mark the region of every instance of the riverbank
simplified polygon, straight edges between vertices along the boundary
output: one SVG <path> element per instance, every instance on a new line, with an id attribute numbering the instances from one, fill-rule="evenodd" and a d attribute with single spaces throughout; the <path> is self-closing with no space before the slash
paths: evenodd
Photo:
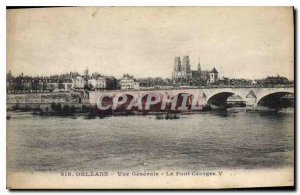
<path id="1" fill-rule="evenodd" d="M 64 113 L 58 113 L 51 111 L 46 112 L 34 110 L 35 111 L 14 110 L 16 111 L 7 111 L 7 120 L 13 119 L 28 118 L 38 116 L 45 118 L 50 118 L 54 117 L 59 118 L 68 118 L 75 119 L 79 118 L 90 119 L 102 119 L 107 117 L 130 116 L 154 116 L 158 120 L 174 120 L 179 119 L 185 116 L 199 114 L 208 114 L 212 113 L 218 115 L 225 115 L 239 113 L 259 113 L 282 114 L 294 114 L 294 108 L 289 108 L 276 111 L 272 109 L 266 110 L 267 109 L 261 110 L 247 110 L 244 108 L 229 108 L 231 109 L 220 110 L 198 111 L 174 112 L 146 112 L 148 113 L 142 112 L 119 112 L 101 113 L 93 111 L 83 112 L 75 112 L 73 113 L 69 112 L 68 114 Z"/>
<path id="2" fill-rule="evenodd" d="M 68 117 L 75 118 L 79 116 L 83 116 L 87 119 L 92 119 L 97 117 L 102 118 L 110 116 L 114 116 L 143 115 L 157 115 L 157 119 L 178 119 L 177 114 L 183 113 L 190 114 L 196 113 L 203 112 L 210 110 L 207 106 L 203 110 L 195 111 L 191 110 L 183 111 L 177 111 L 167 110 L 163 111 L 159 110 L 142 111 L 136 110 L 125 110 L 120 108 L 116 110 L 99 110 L 96 105 L 84 104 L 68 104 L 54 103 L 54 102 L 49 105 L 45 106 L 36 105 L 34 106 L 23 105 L 17 104 L 11 107 L 7 107 L 7 112 L 11 112 L 24 113 L 28 114 L 31 113 L 35 116 L 35 115 L 49 117 L 54 117 L 52 116 L 61 117 Z M 9 113 L 7 115 L 7 119 L 11 118 Z"/>
<path id="3" fill-rule="evenodd" d="M 186 114 L 184 115 L 192 114 L 212 112 L 216 112 L 219 114 L 233 113 L 244 112 L 271 112 L 278 113 L 276 112 L 285 113 L 294 113 L 294 108 L 289 108 L 277 110 L 264 107 L 259 107 L 253 110 L 249 110 L 245 107 L 232 107 L 221 109 L 214 109 L 210 106 L 206 106 L 201 110 L 192 110 L 180 111 L 166 110 L 164 111 L 156 109 L 144 111 L 134 110 L 128 110 L 120 108 L 116 110 L 99 110 L 96 105 L 84 104 L 66 104 L 56 103 L 52 102 L 51 104 L 43 105 L 28 106 L 27 104 L 17 104 L 11 107 L 7 107 L 7 120 L 11 119 L 13 115 L 20 115 L 24 114 L 25 117 L 30 115 L 34 116 L 51 117 L 69 117 L 75 119 L 82 116 L 86 119 L 90 119 L 101 118 L 112 116 L 136 116 L 155 115 L 158 120 L 162 119 L 167 120 L 179 119 L 181 117 L 178 115 Z"/>

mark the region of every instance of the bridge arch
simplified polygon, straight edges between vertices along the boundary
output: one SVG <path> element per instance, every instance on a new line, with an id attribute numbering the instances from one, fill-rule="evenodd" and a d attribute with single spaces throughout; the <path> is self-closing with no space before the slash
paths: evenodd
<path id="1" fill-rule="evenodd" d="M 116 101 L 121 102 L 123 97 L 119 96 L 120 95 L 125 95 L 127 97 L 126 102 L 121 104 L 121 103 L 116 104 L 116 111 L 125 111 L 128 106 L 129 105 L 131 101 L 134 97 L 132 94 L 128 93 L 122 93 L 118 94 L 114 94 L 113 98 L 112 99 L 116 98 L 117 96 L 118 98 L 118 100 Z"/>
<path id="2" fill-rule="evenodd" d="M 175 103 L 175 110 L 178 110 L 179 106 L 180 108 L 183 102 L 184 98 L 183 94 L 184 95 L 187 96 L 186 107 L 190 110 L 192 105 L 193 97 L 194 99 L 195 95 L 190 93 L 184 92 L 180 93 L 178 93 L 174 94 L 171 98 L 171 101 L 169 105 L 168 105 L 170 109 L 174 100 L 175 101 L 174 97 L 175 98 L 177 98 L 176 102 Z"/>
<path id="3" fill-rule="evenodd" d="M 104 94 L 101 102 L 103 106 L 107 106 L 112 105 L 113 101 L 113 96 L 112 96 L 109 94 Z"/>
<path id="4" fill-rule="evenodd" d="M 288 107 L 293 106 L 294 102 L 294 97 L 290 97 L 290 96 L 294 96 L 294 94 L 293 92 L 283 91 L 277 91 L 279 92 L 275 92 L 267 94 L 266 94 L 258 99 L 257 102 L 257 107 L 261 107 L 260 106 L 269 108 L 278 109 L 284 108 Z"/>
<path id="5" fill-rule="evenodd" d="M 127 94 L 123 94 L 127 96 L 127 101 L 125 102 L 129 102 L 135 97 L 131 94 L 129 94 L 125 93 Z"/>
<path id="6" fill-rule="evenodd" d="M 141 102 L 142 102 L 142 106 L 143 110 L 145 110 L 148 97 L 150 96 L 148 95 L 152 95 L 151 100 L 151 101 L 155 101 L 156 99 L 156 95 L 160 96 L 159 97 L 159 102 L 155 104 L 151 105 L 150 106 L 149 110 L 152 111 L 159 111 L 162 103 L 163 95 L 161 93 L 157 92 L 148 92 L 140 94 Z"/>
<path id="7" fill-rule="evenodd" d="M 242 95 L 236 93 L 231 91 L 224 91 L 222 92 L 218 92 L 208 97 L 206 103 L 209 105 L 213 105 L 218 107 L 219 108 L 226 108 L 227 106 L 227 100 L 230 96 L 235 95 L 243 101 L 245 101 L 245 100 Z"/>

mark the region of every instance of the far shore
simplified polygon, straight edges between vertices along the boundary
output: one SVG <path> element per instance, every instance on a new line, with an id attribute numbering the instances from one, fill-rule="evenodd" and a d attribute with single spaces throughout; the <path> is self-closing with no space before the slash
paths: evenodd
<path id="1" fill-rule="evenodd" d="M 157 111 L 153 112 L 149 111 L 148 112 L 134 111 L 125 111 L 111 112 L 103 113 L 92 111 L 94 110 L 89 110 L 85 112 L 64 113 L 64 112 L 59 113 L 51 111 L 46 112 L 42 111 L 32 110 L 7 110 L 7 118 L 8 120 L 18 117 L 16 116 L 21 116 L 21 118 L 26 117 L 32 117 L 36 116 L 45 117 L 57 117 L 77 119 L 77 117 L 83 117 L 86 119 L 94 119 L 99 118 L 101 119 L 105 117 L 118 116 L 144 116 L 149 115 L 156 116 L 156 119 L 164 119 L 168 120 L 179 119 L 180 116 L 196 114 L 201 114 L 214 113 L 221 114 L 245 112 L 256 112 L 261 113 L 265 112 L 276 113 L 285 113 L 294 114 L 294 108 L 289 108 L 278 110 L 270 109 L 252 110 L 248 110 L 244 107 L 238 107 L 234 108 L 230 108 L 221 110 L 211 110 L 189 111 L 180 112 L 168 111 Z"/>

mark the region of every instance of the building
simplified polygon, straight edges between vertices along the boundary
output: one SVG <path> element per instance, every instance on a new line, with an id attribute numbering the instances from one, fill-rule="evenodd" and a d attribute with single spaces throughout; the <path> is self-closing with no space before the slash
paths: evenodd
<path id="1" fill-rule="evenodd" d="M 96 79 L 94 78 L 92 78 L 88 80 L 88 89 L 93 90 L 95 89 L 96 83 Z"/>
<path id="2" fill-rule="evenodd" d="M 217 82 L 219 80 L 218 75 L 218 73 L 216 69 L 215 70 L 215 66 L 209 74 L 209 82 L 212 83 Z"/>
<path id="3" fill-rule="evenodd" d="M 7 73 L 6 82 L 7 93 L 31 93 L 54 92 L 63 92 L 70 91 L 74 89 L 97 90 L 109 89 L 110 90 L 116 89 L 116 81 L 115 77 L 109 76 L 102 76 L 98 73 L 94 73 L 90 77 L 87 68 L 84 72 L 84 75 L 80 75 L 79 73 L 75 72 L 65 73 L 67 74 L 54 75 L 46 77 L 34 77 L 26 76 L 22 74 L 16 77 L 13 77 L 10 71 Z"/>
<path id="4" fill-rule="evenodd" d="M 78 76 L 72 79 L 73 84 L 73 88 L 76 89 L 83 89 L 85 85 L 85 80 L 82 76 Z"/>
<path id="5" fill-rule="evenodd" d="M 63 87 L 64 85 L 63 91 L 69 91 L 73 88 L 73 84 L 72 80 L 67 80 L 63 82 Z"/>
<path id="6" fill-rule="evenodd" d="M 134 77 L 127 74 L 124 74 L 122 78 L 121 77 L 120 82 L 121 90 L 125 90 L 136 89 L 136 90 L 140 89 L 140 87 L 139 82 L 134 79 Z"/>
<path id="7" fill-rule="evenodd" d="M 88 69 L 86 69 L 85 68 L 84 73 L 82 76 L 79 75 L 73 78 L 72 77 L 73 84 L 73 88 L 76 89 L 95 90 L 104 90 L 106 89 L 111 90 L 116 89 L 116 85 L 117 83 L 115 77 L 109 76 L 104 76 L 96 72 L 95 72 L 90 75 Z"/>
<path id="8" fill-rule="evenodd" d="M 219 80 L 218 76 L 218 72 L 215 67 L 211 70 L 201 70 L 201 66 L 199 62 L 198 65 L 198 69 L 196 70 L 191 70 L 191 68 L 189 56 L 183 56 L 182 62 L 179 56 L 175 57 L 173 72 L 172 77 L 175 80 L 187 79 L 189 78 L 191 79 L 203 81 L 211 83 L 217 82 Z"/>
<path id="9" fill-rule="evenodd" d="M 140 83 L 138 81 L 134 81 L 134 86 L 132 87 L 136 90 L 139 90 L 140 88 Z"/>
<path id="10" fill-rule="evenodd" d="M 88 81 L 88 88 L 91 90 L 102 90 L 106 89 L 106 81 L 105 77 L 104 77 L 100 75 L 96 75 L 98 76 L 91 77 Z"/>
<path id="11" fill-rule="evenodd" d="M 175 57 L 174 66 L 173 75 L 171 76 L 175 79 L 185 78 L 193 76 L 192 75 L 192 73 L 190 69 L 190 63 L 189 56 L 183 56 L 183 58 L 182 63 L 180 57 L 176 56 L 178 57 Z"/>
<path id="12" fill-rule="evenodd" d="M 277 77 L 272 76 L 268 76 L 268 77 L 264 79 L 261 81 L 259 82 L 261 83 L 269 85 L 267 84 L 274 84 L 272 85 L 277 84 L 288 84 L 289 82 L 289 81 L 286 77 L 276 76 Z"/>

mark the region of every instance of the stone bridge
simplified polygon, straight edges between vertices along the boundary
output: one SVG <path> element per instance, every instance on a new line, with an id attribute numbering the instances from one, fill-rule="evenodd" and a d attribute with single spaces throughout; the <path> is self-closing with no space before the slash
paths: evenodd
<path id="1" fill-rule="evenodd" d="M 181 94 L 188 94 L 192 97 L 198 97 L 197 104 L 200 105 L 204 105 L 211 104 L 218 105 L 226 103 L 228 97 L 234 94 L 238 95 L 241 99 L 245 102 L 248 109 L 255 109 L 263 100 L 269 98 L 267 97 L 280 98 L 289 94 L 294 94 L 294 87 L 291 86 L 287 87 L 254 87 L 216 88 L 211 88 L 175 89 L 171 89 L 147 90 L 130 90 L 100 91 L 95 91 L 89 92 L 89 102 L 95 105 L 100 95 L 106 94 L 114 97 L 120 94 L 125 94 L 133 97 L 137 96 L 141 98 L 152 93 L 157 93 L 163 95 L 167 95 L 170 99 Z"/>

